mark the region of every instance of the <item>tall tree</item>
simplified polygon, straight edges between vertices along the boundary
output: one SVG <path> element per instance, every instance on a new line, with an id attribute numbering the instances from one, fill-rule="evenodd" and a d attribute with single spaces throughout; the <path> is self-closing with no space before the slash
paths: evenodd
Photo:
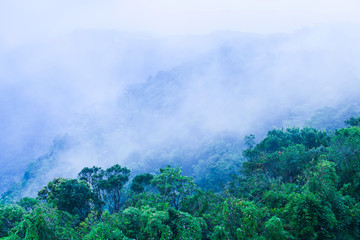
<path id="1" fill-rule="evenodd" d="M 86 182 L 75 179 L 56 178 L 45 187 L 38 192 L 39 199 L 52 203 L 56 206 L 61 210 L 66 211 L 72 214 L 78 214 L 81 218 L 85 218 L 90 211 L 90 201 L 92 194 L 89 186 Z"/>
<path id="2" fill-rule="evenodd" d="M 118 212 L 120 209 L 120 203 L 122 195 L 122 189 L 125 184 L 129 179 L 130 174 L 130 170 L 125 167 L 123 168 L 117 164 L 109 168 L 104 171 L 103 178 L 99 180 L 99 188 L 102 194 L 102 198 L 107 204 L 110 212 Z"/>
<path id="3" fill-rule="evenodd" d="M 181 206 L 184 199 L 188 197 L 194 192 L 196 187 L 194 183 L 193 178 L 186 176 L 182 176 L 182 170 L 177 168 L 172 168 L 169 166 L 163 169 L 160 169 L 160 174 L 155 176 L 153 180 L 152 179 L 152 184 L 158 189 L 164 200 L 169 202 L 177 211 Z"/>

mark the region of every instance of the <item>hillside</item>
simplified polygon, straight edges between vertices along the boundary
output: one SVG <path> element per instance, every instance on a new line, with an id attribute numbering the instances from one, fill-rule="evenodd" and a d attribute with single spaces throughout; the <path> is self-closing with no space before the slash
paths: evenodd
<path id="1" fill-rule="evenodd" d="M 360 170 L 360 117 L 353 117 L 346 122 L 347 126 L 328 133 L 310 127 L 281 130 L 273 129 L 256 145 L 254 141 L 254 135 L 246 136 L 247 149 L 241 154 L 235 149 L 227 149 L 220 143 L 213 146 L 213 151 L 204 150 L 202 159 L 192 177 L 183 174 L 181 168 L 167 166 L 155 172 L 134 175 L 128 168 L 116 164 L 106 169 L 99 167 L 84 167 L 75 179 L 67 178 L 55 178 L 39 190 L 36 198 L 25 197 L 14 203 L 3 197 L 4 204 L 0 205 L 0 239 L 249 239 L 358 239 L 360 235 L 360 186 L 359 182 Z M 223 179 L 229 174 L 231 178 Z"/>
<path id="2" fill-rule="evenodd" d="M 9 49 L 0 46 L 1 57 L 0 64 L 0 104 L 1 111 L 0 160 L 3 166 L 0 170 L 0 193 L 8 190 L 16 183 L 21 184 L 25 171 L 55 153 L 54 163 L 38 168 L 45 170 L 35 182 L 40 183 L 27 191 L 36 194 L 36 189 L 55 177 L 73 177 L 86 165 L 96 165 L 106 168 L 116 163 L 129 166 L 134 165 L 134 158 L 146 159 L 157 158 L 169 149 L 179 149 L 178 152 L 190 152 L 195 162 L 202 149 L 224 139 L 234 139 L 240 146 L 244 136 L 253 133 L 262 138 L 270 128 L 304 127 L 319 110 L 321 116 L 338 120 L 325 128 L 331 130 L 344 126 L 344 120 L 359 113 L 359 62 L 360 52 L 350 46 L 357 45 L 360 29 L 355 25 L 342 25 L 333 27 L 306 28 L 292 33 L 282 34 L 252 34 L 227 31 L 216 31 L 210 34 L 163 37 L 139 35 L 109 30 L 76 30 L 63 37 L 45 39 L 41 42 L 32 42 Z M 66 149 L 56 149 L 59 138 L 68 141 Z M 320 129 L 322 120 L 313 118 L 313 126 Z M 333 109 L 326 113 L 323 108 Z M 165 167 L 157 162 L 156 167 Z M 180 159 L 185 153 L 179 153 Z M 147 168 L 142 171 L 153 171 Z"/>

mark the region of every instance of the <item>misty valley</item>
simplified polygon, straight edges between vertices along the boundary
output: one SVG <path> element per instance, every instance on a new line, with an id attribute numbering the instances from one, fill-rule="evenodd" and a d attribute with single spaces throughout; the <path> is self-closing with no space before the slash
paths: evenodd
<path id="1" fill-rule="evenodd" d="M 159 37 L 112 30 L 77 29 L 58 37 L 50 37 L 9 47 L 0 37 L 0 239 L 13 240 L 72 240 L 189 239 L 205 240 L 250 239 L 266 240 L 299 239 L 360 239 L 360 49 L 356 47 L 360 40 L 360 26 L 343 24 L 299 29 L 290 33 L 255 34 L 232 31 L 216 31 L 206 34 Z"/>

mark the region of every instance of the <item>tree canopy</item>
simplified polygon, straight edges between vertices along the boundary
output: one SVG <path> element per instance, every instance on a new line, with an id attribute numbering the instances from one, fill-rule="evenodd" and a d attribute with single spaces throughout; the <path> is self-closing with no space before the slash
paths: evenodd
<path id="1" fill-rule="evenodd" d="M 248 148 L 243 151 L 244 164 L 239 164 L 238 152 L 215 152 L 201 165 L 194 169 L 194 173 L 205 174 L 200 180 L 201 186 L 196 185 L 194 177 L 184 175 L 181 168 L 164 167 L 153 173 L 142 173 L 132 177 L 130 170 L 117 164 L 106 169 L 99 167 L 83 168 L 76 179 L 55 178 L 39 191 L 37 199 L 26 197 L 16 202 L 0 205 L 0 238 L 9 240 L 18 239 L 137 239 L 202 239 L 206 240 L 245 239 L 272 240 L 295 239 L 360 239 L 360 129 L 356 122 L 358 118 L 353 118 L 348 121 L 349 126 L 329 133 L 311 128 L 291 128 L 284 130 L 277 129 L 269 131 L 266 137 L 256 145 L 252 134 L 245 139 Z M 219 184 L 213 188 L 209 191 L 209 186 Z M 232 175 L 225 178 L 226 173 Z"/>

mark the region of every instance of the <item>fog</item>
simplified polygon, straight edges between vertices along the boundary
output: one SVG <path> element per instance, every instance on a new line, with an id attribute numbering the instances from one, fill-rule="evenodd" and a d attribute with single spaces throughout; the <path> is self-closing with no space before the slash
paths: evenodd
<path id="1" fill-rule="evenodd" d="M 360 3 L 356 0 L 345 0 L 341 1 L 333 0 L 294 0 L 290 1 L 284 0 L 224 0 L 220 2 L 216 0 L 175 0 L 171 1 L 161 0 L 107 0 L 103 1 L 87 0 L 70 1 L 40 0 L 25 1 L 19 0 L 0 0 L 0 37 L 7 46 L 16 46 L 24 43 L 44 41 L 52 37 L 58 37 L 77 29 L 114 29 L 122 31 L 138 32 L 165 35 L 204 34 L 216 30 L 225 30 L 262 33 L 291 32 L 303 27 L 307 27 L 322 24 L 353 23 L 360 23 L 358 15 L 360 8 Z"/>
<path id="2" fill-rule="evenodd" d="M 355 10 L 360 8 L 356 0 L 341 3 L 326 1 L 331 8 L 321 9 L 325 1 L 315 4 L 295 2 L 293 6 L 284 1 L 277 1 L 273 6 L 261 0 L 261 7 L 247 1 L 239 5 L 234 0 L 220 6 L 214 1 L 209 1 L 204 11 L 205 1 L 197 1 L 190 10 L 188 2 L 171 4 L 158 0 L 151 5 L 139 0 L 140 8 L 126 1 L 109 1 L 105 4 L 94 1 L 72 3 L 68 1 L 57 2 L 34 1 L 34 5 L 18 1 L 0 1 L 0 154 L 2 191 L 21 179 L 28 164 L 38 159 L 49 159 L 38 164 L 44 172 L 36 184 L 44 184 L 55 176 L 74 177 L 83 167 L 96 165 L 106 167 L 116 163 L 134 168 L 151 156 L 178 148 L 195 150 L 224 136 L 230 136 L 241 139 L 247 134 L 254 133 L 261 137 L 270 129 L 291 126 L 304 126 L 317 110 L 326 107 L 340 108 L 346 105 L 359 103 L 360 81 L 360 28 Z M 161 6 L 166 6 L 168 12 L 158 16 Z M 276 15 L 273 21 L 264 24 L 271 13 Z M 309 11 L 308 17 L 293 18 Z M 182 22 L 182 15 L 188 16 L 187 22 Z M 280 13 L 281 6 L 289 12 Z M 37 189 L 30 186 L 29 194 Z M 204 21 L 195 21 L 200 15 Z"/>

